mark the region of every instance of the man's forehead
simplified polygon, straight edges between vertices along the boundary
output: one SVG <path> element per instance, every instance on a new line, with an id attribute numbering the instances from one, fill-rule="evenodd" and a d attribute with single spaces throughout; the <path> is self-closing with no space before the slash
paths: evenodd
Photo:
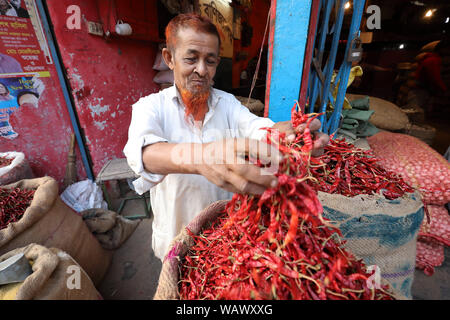
<path id="1" fill-rule="evenodd" d="M 196 51 L 198 52 L 208 50 L 208 54 L 211 53 L 217 55 L 218 53 L 218 48 L 219 40 L 215 35 L 201 31 L 199 31 L 193 28 L 185 27 L 178 30 L 176 37 L 175 48 L 183 47 L 187 51 Z"/>
<path id="2" fill-rule="evenodd" d="M 192 46 L 187 45 L 184 49 L 185 53 L 188 54 L 198 55 L 199 54 L 205 54 L 208 56 L 216 56 L 218 55 L 217 50 L 212 49 L 210 50 L 199 50 L 194 46 L 196 45 Z"/>

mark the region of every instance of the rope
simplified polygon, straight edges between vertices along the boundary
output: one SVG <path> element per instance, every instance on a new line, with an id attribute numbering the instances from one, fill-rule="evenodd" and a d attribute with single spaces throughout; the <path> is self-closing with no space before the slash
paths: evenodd
<path id="1" fill-rule="evenodd" d="M 256 81 L 258 74 L 259 71 L 261 58 L 265 40 L 268 28 L 270 19 L 270 7 L 269 9 L 266 22 L 265 30 L 261 45 L 260 50 L 259 56 L 256 68 L 252 81 L 250 92 L 247 102 L 247 106 L 249 104 L 253 90 L 256 84 Z"/>

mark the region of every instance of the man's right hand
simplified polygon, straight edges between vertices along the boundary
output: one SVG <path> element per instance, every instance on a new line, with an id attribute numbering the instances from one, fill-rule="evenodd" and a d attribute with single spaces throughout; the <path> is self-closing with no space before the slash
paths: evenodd
<path id="1" fill-rule="evenodd" d="M 236 193 L 251 194 L 261 195 L 266 189 L 276 186 L 278 181 L 274 174 L 277 170 L 280 161 L 282 156 L 277 149 L 263 142 L 251 139 L 238 138 L 234 139 L 226 139 L 201 145 L 201 162 L 195 165 L 196 171 L 218 186 L 228 191 Z M 268 165 L 268 168 L 261 168 L 245 160 L 246 157 L 252 159 L 258 159 L 264 164 Z"/>

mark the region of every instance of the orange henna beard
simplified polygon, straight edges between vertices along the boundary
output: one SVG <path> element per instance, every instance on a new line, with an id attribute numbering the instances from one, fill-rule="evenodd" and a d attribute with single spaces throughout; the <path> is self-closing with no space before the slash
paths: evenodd
<path id="1" fill-rule="evenodd" d="M 193 93 L 186 89 L 181 89 L 180 92 L 181 98 L 185 106 L 185 115 L 186 121 L 191 114 L 195 121 L 203 121 L 206 114 L 208 110 L 208 100 L 210 92 L 208 91 L 197 93 Z"/>

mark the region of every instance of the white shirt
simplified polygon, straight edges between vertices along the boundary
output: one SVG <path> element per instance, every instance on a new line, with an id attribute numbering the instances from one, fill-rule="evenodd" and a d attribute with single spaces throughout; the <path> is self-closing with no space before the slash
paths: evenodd
<path id="1" fill-rule="evenodd" d="M 231 198 L 233 194 L 216 186 L 201 175 L 189 174 L 173 174 L 163 175 L 151 173 L 145 170 L 142 161 L 142 147 L 159 142 L 180 143 L 207 143 L 226 138 L 244 137 L 259 140 L 265 136 L 266 132 L 260 128 L 273 126 L 274 122 L 267 118 L 262 118 L 253 114 L 232 95 L 217 89 L 212 89 L 208 102 L 209 110 L 206 115 L 201 129 L 194 126 L 192 116 L 189 123 L 185 119 L 185 111 L 177 87 L 173 86 L 156 93 L 142 98 L 132 106 L 132 117 L 129 129 L 129 138 L 124 150 L 129 165 L 139 177 L 133 184 L 137 193 L 142 194 L 149 190 L 154 218 L 153 222 L 152 245 L 155 255 L 162 260 L 167 252 L 171 241 L 196 215 L 213 202 Z"/>

